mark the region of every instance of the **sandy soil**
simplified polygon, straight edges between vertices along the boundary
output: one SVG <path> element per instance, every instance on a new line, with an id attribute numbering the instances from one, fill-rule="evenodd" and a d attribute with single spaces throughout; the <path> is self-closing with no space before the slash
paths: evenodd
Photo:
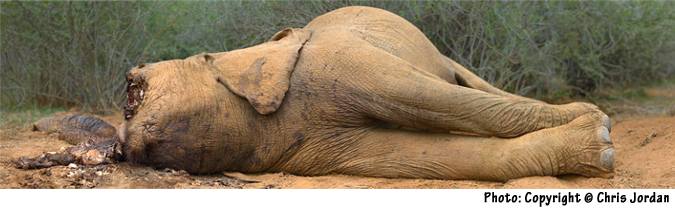
<path id="1" fill-rule="evenodd" d="M 124 162 L 115 164 L 96 166 L 61 166 L 35 170 L 14 169 L 11 162 L 21 157 L 34 157 L 48 151 L 57 151 L 62 147 L 70 146 L 65 142 L 58 140 L 55 135 L 33 132 L 25 128 L 4 129 L 0 131 L 0 188 L 178 188 L 280 188 L 284 189 L 303 188 L 320 188 L 324 189 L 341 188 L 353 189 L 384 188 L 392 189 L 405 188 L 443 188 L 448 189 L 461 188 L 490 188 L 500 189 L 517 188 L 675 188 L 675 157 L 675 129 L 675 117 L 665 116 L 635 120 L 628 120 L 614 124 L 611 137 L 615 143 L 617 165 L 614 178 L 610 179 L 575 176 L 549 177 L 529 177 L 509 181 L 505 183 L 469 180 L 390 179 L 337 175 L 307 177 L 281 173 L 267 174 L 254 174 L 226 173 L 202 175 L 191 175 L 184 172 L 167 169 L 156 169 L 146 166 L 129 164 Z M 122 115 L 117 115 L 103 118 L 114 125 L 121 123 Z"/>

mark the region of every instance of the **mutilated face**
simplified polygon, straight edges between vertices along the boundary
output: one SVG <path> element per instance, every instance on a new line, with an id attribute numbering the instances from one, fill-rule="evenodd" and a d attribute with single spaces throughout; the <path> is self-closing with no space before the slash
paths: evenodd
<path id="1" fill-rule="evenodd" d="M 199 173 L 223 170 L 217 162 L 232 157 L 236 157 L 238 152 L 229 140 L 243 135 L 239 128 L 242 124 L 247 125 L 243 116 L 256 112 L 245 99 L 232 93 L 214 72 L 211 62 L 212 57 L 198 55 L 182 60 L 173 60 L 139 66 L 131 70 L 127 75 L 127 99 L 125 107 L 125 121 L 119 132 L 126 159 L 132 161 L 164 168 L 182 169 L 192 173 Z"/>
<path id="2" fill-rule="evenodd" d="M 248 48 L 221 53 L 196 55 L 182 60 L 172 60 L 138 66 L 127 74 L 127 91 L 128 97 L 125 107 L 125 122 L 120 131 L 120 137 L 128 160 L 155 166 L 186 170 L 192 173 L 215 172 L 238 168 L 242 159 L 250 159 L 253 143 L 247 135 L 255 131 L 262 115 L 271 115 L 280 107 L 290 86 L 290 79 L 299 55 L 300 51 L 311 35 L 310 31 L 288 28 L 278 33 L 268 42 Z"/>
<path id="3" fill-rule="evenodd" d="M 213 108 L 218 90 L 224 91 L 223 87 L 219 88 L 207 65 L 193 58 L 181 60 L 173 60 L 141 65 L 133 69 L 126 75 L 127 83 L 127 99 L 124 109 L 125 121 L 119 132 L 121 142 L 124 146 L 125 155 L 128 160 L 155 165 L 160 167 L 179 168 L 188 167 L 181 162 L 191 162 L 189 157 L 199 157 L 198 153 L 192 155 L 201 142 L 198 140 L 207 138 L 210 132 L 204 128 L 214 124 L 212 115 L 217 111 Z"/>

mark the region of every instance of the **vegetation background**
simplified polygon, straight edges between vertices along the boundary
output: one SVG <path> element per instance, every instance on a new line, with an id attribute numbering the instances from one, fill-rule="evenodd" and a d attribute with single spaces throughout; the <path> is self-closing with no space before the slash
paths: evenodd
<path id="1" fill-rule="evenodd" d="M 202 52 L 222 52 L 250 46 L 264 42 L 276 32 L 287 27 L 302 27 L 314 17 L 338 8 L 351 5 L 363 5 L 383 8 L 404 17 L 422 30 L 441 52 L 469 68 L 491 83 L 508 91 L 548 101 L 577 96 L 588 97 L 597 89 L 625 87 L 672 80 L 675 73 L 675 1 L 600 1 L 594 2 L 560 1 L 256 1 L 78 2 L 1 2 L 0 28 L 0 105 L 3 112 L 30 109 L 52 109 L 62 107 L 78 107 L 89 112 L 108 112 L 120 110 L 125 98 L 124 74 L 133 67 L 141 63 L 183 58 Z"/>

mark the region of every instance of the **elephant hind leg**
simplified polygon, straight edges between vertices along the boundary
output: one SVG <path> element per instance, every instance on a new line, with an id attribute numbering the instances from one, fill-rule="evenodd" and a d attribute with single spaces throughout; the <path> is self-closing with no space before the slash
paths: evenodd
<path id="1" fill-rule="evenodd" d="M 577 174 L 592 177 L 602 177 L 609 178 L 613 176 L 614 158 L 613 146 L 607 129 L 602 122 L 603 117 L 596 114 L 587 114 L 566 125 L 542 130 L 512 139 L 501 139 L 481 137 L 384 129 L 375 130 L 363 137 L 362 142 L 368 142 L 368 146 L 360 148 L 369 150 L 351 154 L 360 154 L 337 172 L 356 175 L 396 178 L 466 179 L 505 181 L 511 179 L 529 176 L 551 176 L 567 174 Z"/>
<path id="2" fill-rule="evenodd" d="M 467 69 L 457 63 L 450 58 L 444 57 L 444 59 L 449 66 L 453 69 L 455 73 L 455 77 L 457 81 L 458 85 L 478 90 L 497 95 L 501 96 L 510 97 L 516 100 L 529 100 L 533 101 L 540 102 L 540 101 L 520 96 L 503 91 L 495 87 L 490 84 Z"/>

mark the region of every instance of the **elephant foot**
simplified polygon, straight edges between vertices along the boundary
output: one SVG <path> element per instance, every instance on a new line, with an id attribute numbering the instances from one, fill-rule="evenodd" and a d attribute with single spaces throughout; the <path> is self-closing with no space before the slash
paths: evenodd
<path id="1" fill-rule="evenodd" d="M 557 105 L 557 106 L 561 107 L 558 113 L 562 113 L 562 116 L 559 116 L 561 120 L 559 121 L 563 124 L 557 125 L 555 124 L 551 127 L 554 127 L 567 124 L 585 115 L 591 114 L 595 114 L 601 116 L 605 115 L 596 105 L 584 102 L 574 102 L 569 104 Z M 609 117 L 604 116 L 604 119 L 600 119 L 608 129 L 611 132 L 611 125 L 609 121 Z"/>
<path id="2" fill-rule="evenodd" d="M 611 141 L 609 133 L 611 128 L 611 124 L 608 116 L 602 113 L 590 113 L 577 118 L 565 126 L 560 126 L 558 131 L 563 133 L 554 134 L 563 138 L 563 153 L 563 157 L 567 156 L 564 161 L 564 168 L 563 173 L 575 174 L 579 174 L 590 177 L 597 177 L 612 178 L 615 165 L 613 142 Z"/>

